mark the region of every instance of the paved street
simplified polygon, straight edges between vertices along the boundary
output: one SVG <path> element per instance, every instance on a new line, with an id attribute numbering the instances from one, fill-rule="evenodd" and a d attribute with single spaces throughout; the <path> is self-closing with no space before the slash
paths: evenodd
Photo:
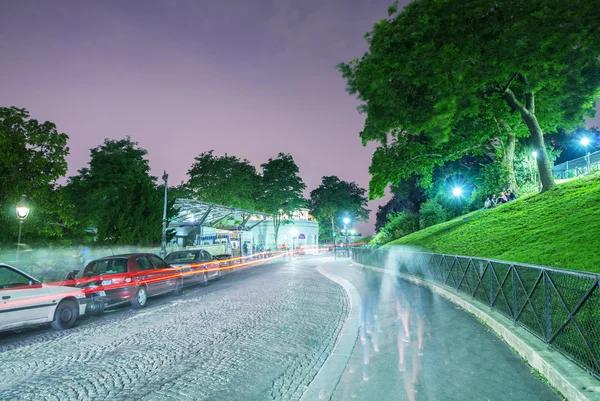
<path id="1" fill-rule="evenodd" d="M 395 401 L 453 401 L 482 400 L 515 401 L 560 400 L 530 369 L 504 342 L 473 317 L 443 298 L 426 289 L 391 276 L 351 266 L 346 262 L 324 264 L 326 271 L 350 281 L 358 290 L 362 299 L 363 319 L 366 330 L 361 331 L 346 370 L 336 388 L 332 400 Z"/>
<path id="2" fill-rule="evenodd" d="M 342 288 L 322 276 L 315 270 L 316 262 L 307 263 L 305 258 L 292 262 L 279 262 L 269 265 L 254 267 L 227 275 L 221 282 L 213 282 L 206 288 L 189 288 L 182 297 L 167 296 L 151 299 L 145 309 L 139 310 L 123 307 L 97 318 L 82 318 L 74 329 L 61 332 L 40 328 L 20 333 L 0 333 L 1 400 L 200 400 L 297 400 L 316 374 L 331 350 L 347 316 L 348 303 Z"/>

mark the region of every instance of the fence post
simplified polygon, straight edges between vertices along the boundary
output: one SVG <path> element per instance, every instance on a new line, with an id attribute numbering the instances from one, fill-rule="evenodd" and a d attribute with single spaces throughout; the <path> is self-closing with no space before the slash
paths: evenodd
<path id="1" fill-rule="evenodd" d="M 490 295 L 489 297 L 490 307 L 493 307 L 493 273 L 495 273 L 494 268 L 492 263 L 488 261 L 489 268 L 488 270 L 488 274 L 490 278 Z"/>
<path id="2" fill-rule="evenodd" d="M 544 302 L 544 310 L 545 328 L 544 333 L 545 341 L 548 345 L 550 338 L 552 334 L 551 319 L 551 296 L 549 282 L 548 272 L 544 269 L 542 273 L 543 275 L 543 280 Z"/>
<path id="3" fill-rule="evenodd" d="M 513 317 L 514 323 L 516 326 L 517 322 L 517 315 L 518 311 L 517 302 L 517 287 L 516 270 L 514 266 L 515 265 L 511 265 L 512 273 L 511 277 L 512 281 L 513 303 Z"/>

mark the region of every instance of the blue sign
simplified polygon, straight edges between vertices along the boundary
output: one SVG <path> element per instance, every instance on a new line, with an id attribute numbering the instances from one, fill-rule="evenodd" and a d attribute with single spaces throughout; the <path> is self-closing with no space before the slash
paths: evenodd
<path id="1" fill-rule="evenodd" d="M 241 225 L 237 227 L 237 231 L 243 231 L 243 225 L 242 227 Z"/>

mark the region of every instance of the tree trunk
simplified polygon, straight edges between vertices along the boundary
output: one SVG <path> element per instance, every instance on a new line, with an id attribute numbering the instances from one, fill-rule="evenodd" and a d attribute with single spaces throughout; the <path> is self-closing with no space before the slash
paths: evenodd
<path id="1" fill-rule="evenodd" d="M 537 120 L 535 112 L 534 92 L 526 93 L 526 106 L 523 106 L 516 98 L 513 92 L 508 88 L 503 95 L 508 104 L 520 113 L 523 120 L 526 124 L 529 130 L 535 150 L 537 154 L 536 160 L 543 193 L 556 185 L 552 173 L 552 167 L 545 146 L 542 130 Z"/>
<path id="2" fill-rule="evenodd" d="M 275 242 L 275 246 L 277 250 L 279 249 L 278 236 L 278 232 L 280 224 L 280 222 L 279 218 L 273 218 L 274 237 Z"/>
<path id="3" fill-rule="evenodd" d="M 334 216 L 333 214 L 331 218 L 332 230 L 332 236 L 334 252 L 334 257 L 336 254 L 336 242 L 335 231 Z"/>
<path id="4" fill-rule="evenodd" d="M 513 132 L 509 132 L 507 137 L 507 141 L 504 147 L 502 163 L 507 167 L 508 171 L 508 189 L 514 193 L 517 189 L 516 178 L 514 168 L 514 156 L 516 141 L 516 136 Z"/>

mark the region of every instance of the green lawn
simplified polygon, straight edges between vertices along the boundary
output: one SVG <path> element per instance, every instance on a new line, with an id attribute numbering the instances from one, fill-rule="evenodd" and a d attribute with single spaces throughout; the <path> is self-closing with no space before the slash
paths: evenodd
<path id="1" fill-rule="evenodd" d="M 476 211 L 458 218 L 411 234 L 390 243 L 394 244 L 419 246 L 423 250 L 440 253 L 483 257 L 600 273 L 600 173 L 564 183 L 545 193 L 526 196 L 521 199 L 487 210 Z"/>

